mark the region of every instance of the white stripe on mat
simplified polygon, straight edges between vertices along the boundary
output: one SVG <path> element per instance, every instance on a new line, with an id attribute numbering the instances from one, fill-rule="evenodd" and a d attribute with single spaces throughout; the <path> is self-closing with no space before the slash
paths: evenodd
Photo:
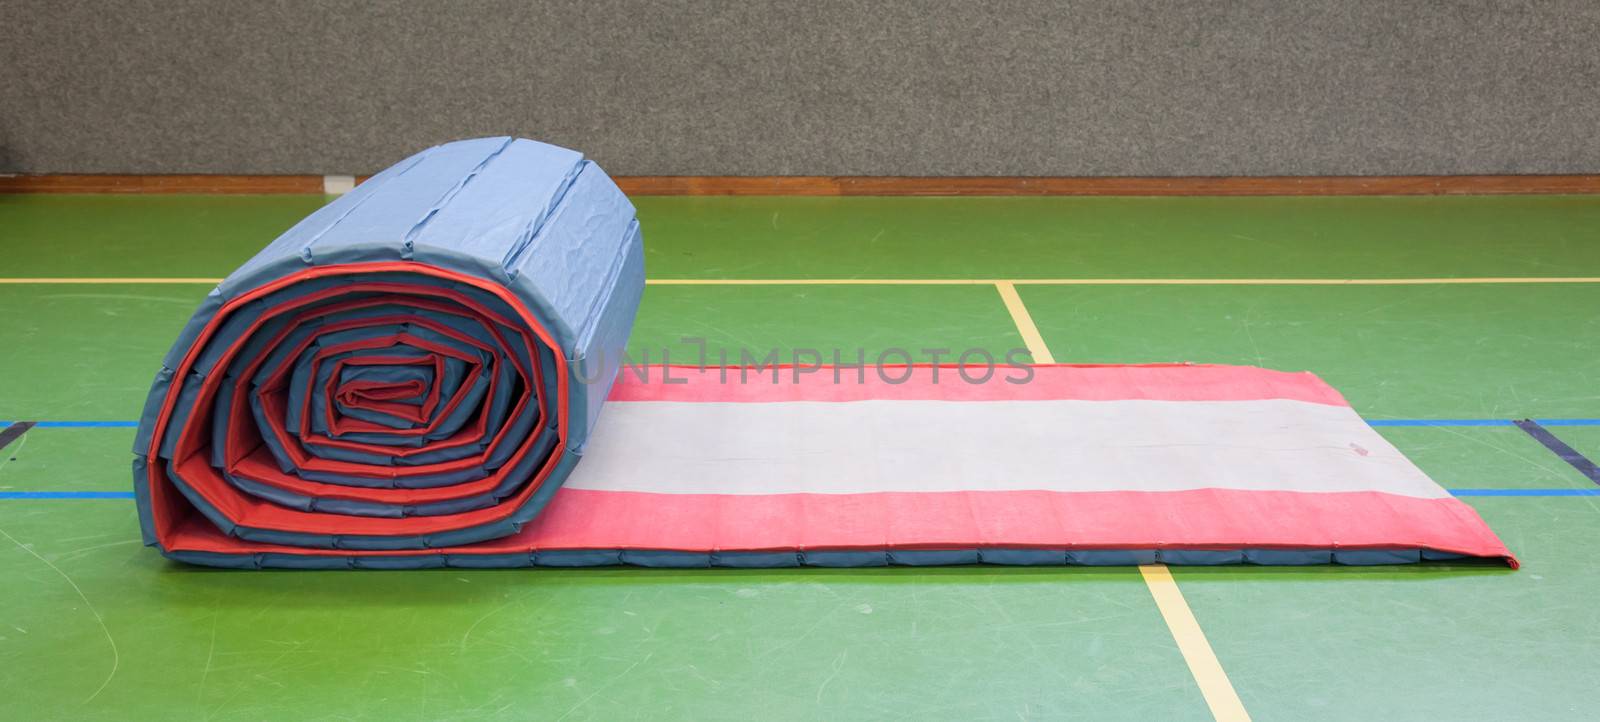
<path id="1" fill-rule="evenodd" d="M 1447 494 L 1347 407 L 1283 400 L 1201 402 L 1131 400 L 1127 401 L 1018 401 L 996 402 L 902 401 L 741 403 L 699 402 L 611 402 L 605 407 L 582 462 L 564 486 L 579 489 L 694 494 L 748 494 L 1046 490 L 1051 491 L 1173 491 L 1206 488 L 1310 492 L 1377 491 L 1422 498 L 1445 498 Z"/>

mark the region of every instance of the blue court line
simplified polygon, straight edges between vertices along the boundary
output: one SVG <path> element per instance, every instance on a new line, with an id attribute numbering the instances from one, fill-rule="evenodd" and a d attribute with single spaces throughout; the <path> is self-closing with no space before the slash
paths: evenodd
<path id="1" fill-rule="evenodd" d="M 1509 419 L 1366 419 L 1367 423 L 1373 427 L 1484 427 L 1513 426 L 1514 422 Z M 38 421 L 35 428 L 137 428 L 138 421 Z M 1600 418 L 1579 418 L 1551 419 L 1539 418 L 1533 420 L 1544 426 L 1600 426 Z M 14 422 L 0 420 L 0 427 Z"/>
<path id="2" fill-rule="evenodd" d="M 1521 420 L 1513 423 L 1591 481 L 1600 484 L 1600 466 L 1580 452 L 1553 434 L 1541 424 L 1532 420 Z"/>
<path id="3" fill-rule="evenodd" d="M 1446 490 L 1456 497 L 1581 497 L 1600 496 L 1600 488 L 1462 488 Z M 105 499 L 134 499 L 134 493 L 129 491 L 0 491 L 0 500 Z"/>

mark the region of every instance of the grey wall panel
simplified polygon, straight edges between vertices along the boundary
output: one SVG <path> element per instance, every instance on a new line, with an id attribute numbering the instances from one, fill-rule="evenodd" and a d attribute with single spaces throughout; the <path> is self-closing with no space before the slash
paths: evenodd
<path id="1" fill-rule="evenodd" d="M 428 145 L 469 135 L 516 134 L 579 148 L 616 174 L 1174 175 L 1547 173 L 1600 173 L 1600 2 L 1201 1 L 1129 2 L 509 2 L 84 2 L 0 0 L 0 171 L 313 173 L 373 171 Z"/>

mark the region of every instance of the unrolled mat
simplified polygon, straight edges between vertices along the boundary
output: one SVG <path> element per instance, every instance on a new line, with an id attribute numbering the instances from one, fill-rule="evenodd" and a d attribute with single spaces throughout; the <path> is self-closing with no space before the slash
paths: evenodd
<path id="1" fill-rule="evenodd" d="M 490 138 L 445 144 L 404 160 L 306 218 L 220 283 L 185 327 L 157 375 L 135 440 L 135 489 L 145 541 L 177 561 L 242 568 L 374 568 L 634 565 L 759 567 L 960 564 L 1377 564 L 1465 558 L 1516 561 L 1470 507 L 1450 496 L 1368 426 L 1335 391 L 1311 374 L 1207 365 L 969 367 L 941 366 L 707 368 L 624 365 L 626 342 L 644 285 L 644 253 L 634 208 L 606 175 L 576 152 L 525 140 Z"/>

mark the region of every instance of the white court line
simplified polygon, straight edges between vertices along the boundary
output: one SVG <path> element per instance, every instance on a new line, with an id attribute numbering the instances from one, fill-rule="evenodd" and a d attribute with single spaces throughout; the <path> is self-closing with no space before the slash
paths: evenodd
<path id="1" fill-rule="evenodd" d="M 1247 722 L 1250 718 L 1170 572 L 1164 564 L 1140 565 L 1141 575 L 1214 717 L 1223 722 Z M 1012 282 L 1000 281 L 995 285 L 1035 363 L 1056 363 Z"/>

